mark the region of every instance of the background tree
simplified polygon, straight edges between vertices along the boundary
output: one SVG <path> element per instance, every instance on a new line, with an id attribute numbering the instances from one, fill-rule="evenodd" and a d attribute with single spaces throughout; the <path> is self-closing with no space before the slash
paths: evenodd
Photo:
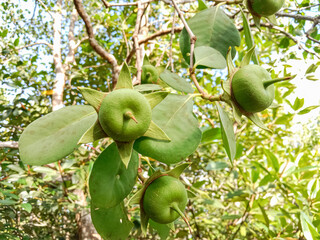
<path id="1" fill-rule="evenodd" d="M 117 82 L 122 62 L 126 61 L 135 74 L 134 83 L 139 84 L 144 55 L 156 66 L 163 66 L 190 82 L 194 81 L 188 73 L 188 65 L 183 59 L 179 45 L 179 35 L 183 28 L 181 17 L 188 19 L 204 8 L 203 1 L 148 1 L 126 2 L 86 1 L 38 0 L 34 1 L 7 1 L 1 3 L 0 41 L 1 85 L 0 99 L 1 119 L 0 151 L 1 155 L 0 202 L 0 236 L 5 239 L 99 239 L 91 224 L 88 212 L 90 201 L 87 182 L 94 160 L 111 141 L 105 140 L 83 145 L 72 154 L 56 163 L 43 166 L 30 166 L 20 162 L 17 142 L 24 128 L 43 115 L 69 105 L 84 104 L 77 87 L 88 87 L 106 92 L 111 91 Z M 259 129 L 248 120 L 242 119 L 242 125 L 234 123 L 237 149 L 233 162 L 229 161 L 221 135 L 222 127 L 216 105 L 207 99 L 207 94 L 214 96 L 223 93 L 219 83 L 226 79 L 226 70 L 196 70 L 194 77 L 199 84 L 193 88 L 203 96 L 195 98 L 194 110 L 203 134 L 201 143 L 195 152 L 187 160 L 193 163 L 180 178 L 193 194 L 189 196 L 187 212 L 194 238 L 205 239 L 318 239 L 320 230 L 319 221 L 319 118 L 312 119 L 298 131 L 294 122 L 297 116 L 315 112 L 319 102 L 305 108 L 303 99 L 293 97 L 296 90 L 293 83 L 286 82 L 277 84 L 275 102 L 281 106 L 262 111 L 263 122 L 273 133 Z M 261 20 L 261 30 L 255 27 L 252 17 L 245 8 L 241 1 L 226 1 L 221 8 L 234 22 L 241 35 L 241 44 L 236 49 L 235 65 L 239 66 L 246 52 L 250 49 L 240 9 L 241 6 L 249 20 L 259 62 L 275 76 L 296 72 L 291 62 L 299 62 L 310 67 L 300 75 L 302 82 L 317 81 L 318 74 L 320 33 L 319 1 L 286 1 L 284 8 L 276 14 L 279 25 L 274 25 L 265 19 Z M 153 224 L 148 238 L 187 238 L 191 236 L 185 223 L 179 219 L 173 232 Z M 135 224 L 131 234 L 131 238 L 142 239 L 138 209 L 134 207 L 129 212 L 130 219 Z M 147 175 L 150 166 L 143 160 L 138 171 L 141 185 Z M 154 168 L 167 170 L 169 166 L 152 160 L 151 164 Z M 224 1 L 217 0 L 205 2 L 208 7 L 212 7 Z M 222 103 L 228 113 L 230 108 Z"/>

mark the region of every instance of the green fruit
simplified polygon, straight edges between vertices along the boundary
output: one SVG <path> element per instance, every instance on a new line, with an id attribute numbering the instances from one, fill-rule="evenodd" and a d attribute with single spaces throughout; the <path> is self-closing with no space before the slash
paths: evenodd
<path id="1" fill-rule="evenodd" d="M 257 65 L 248 65 L 241 68 L 236 72 L 232 78 L 231 87 L 233 97 L 236 102 L 241 108 L 247 112 L 252 113 L 258 112 L 262 111 L 267 108 L 271 105 L 274 99 L 274 88 L 273 83 L 290 79 L 288 77 L 277 79 L 272 79 L 269 73 L 263 68 Z"/>
<path id="2" fill-rule="evenodd" d="M 254 15 L 262 17 L 261 16 L 267 17 L 272 15 L 279 11 L 282 7 L 285 1 L 286 0 L 247 0 L 247 6 L 250 12 Z"/>
<path id="3" fill-rule="evenodd" d="M 143 66 L 142 66 L 141 83 L 145 84 L 148 83 L 156 83 L 159 78 L 159 73 L 156 67 L 155 67 L 151 65 L 145 65 Z"/>
<path id="4" fill-rule="evenodd" d="M 161 176 L 153 181 L 147 188 L 144 194 L 143 199 L 143 208 L 147 216 L 154 221 L 163 224 L 171 223 L 175 220 L 180 216 L 181 216 L 185 219 L 183 212 L 186 206 L 188 198 L 186 190 L 184 186 L 178 179 L 171 176 Z"/>
<path id="5" fill-rule="evenodd" d="M 112 138 L 116 141 L 123 142 L 127 142 L 132 141 L 142 136 L 146 132 L 149 127 L 151 120 L 151 108 L 149 103 L 147 99 L 140 93 L 132 89 L 119 89 L 113 91 L 106 96 L 103 100 L 99 112 L 99 121 L 101 126 L 108 136 Z"/>

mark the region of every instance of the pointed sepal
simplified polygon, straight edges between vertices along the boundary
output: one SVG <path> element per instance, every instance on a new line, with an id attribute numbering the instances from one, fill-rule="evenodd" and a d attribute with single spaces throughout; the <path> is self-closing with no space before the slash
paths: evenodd
<path id="1" fill-rule="evenodd" d="M 254 124 L 262 129 L 263 129 L 271 133 L 272 133 L 272 130 L 271 130 L 265 126 L 258 116 L 257 113 L 248 113 L 250 114 L 245 114 Z"/>
<path id="2" fill-rule="evenodd" d="M 126 206 L 130 206 L 136 204 L 140 204 L 140 202 L 144 194 L 145 190 L 146 189 L 142 188 L 131 197 L 126 204 Z"/>
<path id="3" fill-rule="evenodd" d="M 149 60 L 148 56 L 146 55 L 145 54 L 143 61 L 143 65 L 152 65 Z"/>
<path id="4" fill-rule="evenodd" d="M 107 93 L 105 92 L 101 92 L 90 88 L 82 87 L 78 87 L 79 90 L 83 96 L 83 97 L 88 103 L 89 104 L 93 107 L 94 107 L 97 112 L 99 111 L 101 104 L 103 100 L 106 97 Z"/>
<path id="5" fill-rule="evenodd" d="M 81 144 L 93 142 L 99 139 L 108 137 L 108 136 L 103 130 L 99 122 L 100 121 L 96 121 L 82 136 L 80 140 L 79 139 L 78 144 Z"/>
<path id="6" fill-rule="evenodd" d="M 177 166 L 173 169 L 168 171 L 169 172 L 166 172 L 167 175 L 177 178 L 179 178 L 183 171 L 193 163 L 189 162 L 185 162 L 187 163 L 183 163 Z"/>
<path id="7" fill-rule="evenodd" d="M 271 24 L 272 23 L 274 25 L 278 25 L 278 23 L 275 15 L 271 15 L 267 17 Z"/>
<path id="8" fill-rule="evenodd" d="M 143 235 L 146 236 L 148 226 L 149 218 L 142 207 L 140 207 L 140 214 L 141 228 Z"/>
<path id="9" fill-rule="evenodd" d="M 255 46 L 254 44 L 251 48 L 245 55 L 241 62 L 240 68 L 245 66 L 249 65 L 252 57 L 255 52 Z"/>
<path id="10" fill-rule="evenodd" d="M 122 161 L 126 167 L 127 169 L 130 160 L 131 158 L 132 153 L 133 149 L 133 145 L 134 141 L 130 141 L 132 142 L 116 142 L 118 149 L 120 157 Z"/>
<path id="11" fill-rule="evenodd" d="M 231 50 L 232 48 L 230 47 L 227 54 L 226 60 L 227 62 L 228 74 L 229 78 L 230 76 L 234 76 L 232 75 L 236 72 L 236 68 L 233 63 L 232 58 L 232 50 Z"/>
<path id="12" fill-rule="evenodd" d="M 162 91 L 160 92 L 156 92 L 143 95 L 147 98 L 147 99 L 151 107 L 151 109 L 152 109 L 162 101 L 169 93 L 170 92 L 166 92 Z"/>
<path id="13" fill-rule="evenodd" d="M 120 72 L 117 84 L 116 85 L 115 90 L 118 89 L 125 88 L 129 89 L 133 89 L 132 81 L 130 71 L 128 66 L 124 61 L 124 63 Z"/>
<path id="14" fill-rule="evenodd" d="M 171 140 L 163 130 L 156 124 L 152 121 L 151 122 L 148 129 L 144 134 L 143 136 L 152 138 L 160 140 L 171 141 Z"/>
<path id="15" fill-rule="evenodd" d="M 261 28 L 260 23 L 261 17 L 253 15 L 253 19 L 255 24 L 257 28 L 261 31 Z"/>

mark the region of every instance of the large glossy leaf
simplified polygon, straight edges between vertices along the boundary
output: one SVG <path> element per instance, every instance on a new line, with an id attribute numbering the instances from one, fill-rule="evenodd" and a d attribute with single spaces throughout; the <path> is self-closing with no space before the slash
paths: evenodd
<path id="1" fill-rule="evenodd" d="M 108 208 L 113 207 L 119 204 L 129 194 L 133 187 L 136 181 L 137 172 L 139 161 L 138 155 L 134 150 L 133 152 L 127 169 L 121 159 L 116 145 L 117 144 L 113 143 L 109 146 L 102 152 L 94 163 L 90 176 L 89 181 L 89 188 L 92 201 L 96 207 L 104 208 Z"/>
<path id="2" fill-rule="evenodd" d="M 126 210 L 123 205 L 123 203 L 121 203 L 112 208 L 105 209 L 96 207 L 93 203 L 91 206 L 91 218 L 97 232 L 101 235 L 103 239 L 108 240 L 118 240 L 127 239 L 128 236 L 133 226 L 133 225 L 129 220 L 127 216 Z"/>
<path id="3" fill-rule="evenodd" d="M 213 68 L 218 69 L 224 69 L 226 66 L 226 60 L 222 54 L 217 50 L 211 47 L 207 46 L 200 46 L 195 48 L 194 52 L 195 58 L 195 67 L 197 66 Z"/>
<path id="4" fill-rule="evenodd" d="M 164 70 L 160 75 L 160 79 L 166 83 L 175 90 L 187 93 L 193 93 L 194 91 L 194 90 L 190 84 L 185 79 L 181 77 L 177 74 L 169 71 L 170 70 Z"/>
<path id="5" fill-rule="evenodd" d="M 21 160 L 26 164 L 35 165 L 41 165 L 51 163 L 61 159 L 74 151 L 78 146 L 78 142 L 82 135 L 94 124 L 97 119 L 97 113 L 93 107 L 89 106 L 81 106 L 78 105 L 74 106 L 69 106 L 50 113 L 38 119 L 30 124 L 23 132 L 19 140 L 19 148 Z"/>
<path id="6" fill-rule="evenodd" d="M 198 126 L 198 122 L 193 113 L 193 106 L 191 97 L 189 96 L 173 94 L 169 94 L 164 100 L 153 109 L 152 114 L 152 119 L 168 136 L 171 140 L 170 142 L 166 141 L 157 140 L 145 137 L 137 139 L 133 148 L 143 155 L 148 156 L 166 164 L 171 164 L 179 162 L 183 160 L 195 151 L 201 140 L 201 132 Z"/>
<path id="7" fill-rule="evenodd" d="M 233 123 L 230 119 L 225 111 L 217 104 L 217 106 L 219 114 L 221 126 L 221 134 L 223 142 L 224 147 L 231 162 L 232 163 L 235 157 L 236 153 L 236 144 L 235 135 L 233 129 Z"/>
<path id="8" fill-rule="evenodd" d="M 204 46 L 208 46 L 213 48 L 217 50 L 226 58 L 229 47 L 238 46 L 240 45 L 240 35 L 235 25 L 225 13 L 218 7 L 212 7 L 204 10 L 198 13 L 188 21 L 188 25 L 196 36 L 197 40 L 194 47 Z M 184 28 L 180 35 L 180 48 L 183 56 L 185 60 L 189 63 L 190 59 L 190 38 L 185 28 Z"/>

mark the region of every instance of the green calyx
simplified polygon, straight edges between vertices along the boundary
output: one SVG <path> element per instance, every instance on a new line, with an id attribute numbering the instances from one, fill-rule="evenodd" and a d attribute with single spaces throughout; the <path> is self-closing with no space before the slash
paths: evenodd
<path id="1" fill-rule="evenodd" d="M 110 93 L 103 99 L 99 112 L 99 121 L 103 130 L 105 131 L 108 136 L 119 142 L 127 142 L 132 141 L 142 136 L 148 129 L 151 122 L 151 108 L 149 103 L 147 99 L 140 93 L 132 89 L 127 89 L 124 88 L 115 90 Z"/>
<path id="2" fill-rule="evenodd" d="M 274 99 L 274 88 L 273 84 L 282 81 L 289 80 L 293 77 L 287 77 L 276 79 L 272 79 L 269 73 L 263 68 L 257 65 L 248 65 L 241 68 L 233 75 L 231 83 L 231 92 L 235 102 L 245 111 L 249 113 L 254 113 L 262 111 L 269 107 L 272 103 Z"/>
<path id="3" fill-rule="evenodd" d="M 183 213 L 184 210 L 188 201 L 187 192 L 184 186 L 177 178 L 170 176 L 162 176 L 152 181 L 145 191 L 142 202 L 143 208 L 147 216 L 154 221 L 158 223 L 165 224 L 171 223 L 175 220 L 180 216 L 187 222 L 187 221 Z"/>
<path id="4" fill-rule="evenodd" d="M 151 65 L 144 65 L 142 66 L 141 83 L 143 84 L 152 83 L 156 83 L 159 78 L 159 73 L 156 67 L 155 67 Z"/>
<path id="5" fill-rule="evenodd" d="M 262 17 L 267 17 L 272 15 L 279 11 L 282 7 L 285 1 L 286 0 L 247 0 L 247 7 L 252 14 L 256 16 Z"/>

